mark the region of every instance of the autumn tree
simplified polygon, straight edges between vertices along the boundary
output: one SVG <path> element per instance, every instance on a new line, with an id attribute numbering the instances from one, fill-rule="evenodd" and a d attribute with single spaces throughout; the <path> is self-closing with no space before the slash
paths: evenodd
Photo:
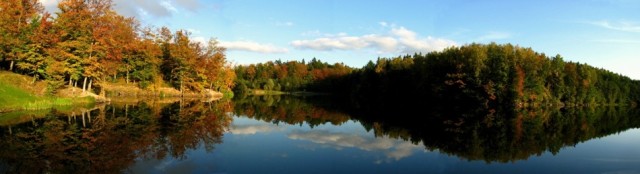
<path id="1" fill-rule="evenodd" d="M 34 81 L 41 77 L 47 77 L 45 71 L 47 65 L 46 61 L 49 56 L 48 50 L 52 49 L 56 41 L 55 33 L 52 29 L 52 23 L 50 15 L 46 12 L 42 17 L 38 17 L 33 19 L 29 26 L 28 30 L 26 30 L 27 36 L 27 41 L 18 53 L 18 61 L 17 66 L 28 74 L 33 76 Z"/>
<path id="2" fill-rule="evenodd" d="M 12 71 L 20 53 L 25 51 L 24 47 L 29 40 L 28 39 L 33 33 L 33 22 L 38 22 L 43 11 L 43 7 L 38 0 L 4 0 L 0 2 L 0 57 L 2 62 L 9 62 L 9 70 Z"/>

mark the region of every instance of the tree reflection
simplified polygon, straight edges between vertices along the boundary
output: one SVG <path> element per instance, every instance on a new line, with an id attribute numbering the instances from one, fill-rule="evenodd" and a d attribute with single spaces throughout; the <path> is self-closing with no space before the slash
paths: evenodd
<path id="1" fill-rule="evenodd" d="M 235 100 L 235 113 L 241 116 L 245 116 L 249 118 L 260 120 L 277 124 L 282 122 L 293 125 L 306 123 L 313 127 L 328 123 L 335 125 L 339 125 L 350 120 L 350 116 L 343 112 L 314 104 L 309 103 L 295 97 L 279 96 L 268 95 L 266 96 L 246 96 L 248 97 Z"/>
<path id="2" fill-rule="evenodd" d="M 347 104 L 334 104 L 320 103 L 318 99 L 302 100 L 294 97 L 274 96 L 258 96 L 235 101 L 235 112 L 239 115 L 274 123 L 300 124 L 305 123 L 314 126 L 325 123 L 330 123 L 338 125 L 350 120 L 355 120 L 359 122 L 369 131 L 373 131 L 377 137 L 398 139 L 424 145 L 425 149 L 439 152 L 469 160 L 482 160 L 488 162 L 512 162 L 520 160 L 525 160 L 534 155 L 540 155 L 546 152 L 557 154 L 563 147 L 572 146 L 585 141 L 640 127 L 639 109 L 619 107 L 561 108 L 515 109 L 510 108 L 488 109 L 483 107 L 471 108 L 466 108 L 455 105 L 451 107 L 415 108 L 377 108 L 365 107 L 358 109 L 343 107 Z M 315 137 L 313 141 L 318 141 L 322 138 Z"/>
<path id="3" fill-rule="evenodd" d="M 49 113 L 44 118 L 21 124 L 11 126 L 11 133 L 7 127 L 2 127 L 0 146 L 0 173 L 118 173 L 122 172 L 135 163 L 137 159 L 163 159 L 169 156 L 173 158 L 184 159 L 186 150 L 194 149 L 201 145 L 210 153 L 213 149 L 215 144 L 221 143 L 223 133 L 227 130 L 232 120 L 231 116 L 226 114 L 232 110 L 230 101 L 219 101 L 211 103 L 181 101 L 173 104 L 162 104 L 142 102 L 135 105 L 125 104 L 121 105 L 117 104 L 99 107 L 92 111 L 74 112 L 70 113 L 55 111 Z"/>
<path id="4" fill-rule="evenodd" d="M 483 109 L 450 111 L 437 110 L 427 114 L 427 119 L 411 122 L 404 122 L 405 116 L 396 116 L 394 120 L 390 120 L 391 116 L 371 118 L 354 116 L 368 129 L 374 131 L 377 136 L 386 136 L 409 140 L 415 143 L 422 143 L 426 149 L 457 156 L 469 160 L 483 160 L 487 162 L 513 162 L 527 159 L 533 155 L 540 155 L 546 152 L 557 154 L 563 147 L 574 146 L 579 143 L 592 139 L 606 136 L 633 128 L 640 128 L 640 113 L 637 109 L 614 107 L 600 107 L 596 108 L 577 108 L 563 109 L 551 108 L 532 110 L 489 110 Z"/>
<path id="5" fill-rule="evenodd" d="M 380 108 L 354 109 L 338 103 L 326 103 L 319 99 L 303 100 L 294 97 L 276 96 L 255 96 L 234 101 L 218 101 L 211 103 L 196 101 L 159 102 L 150 100 L 143 102 L 126 102 L 86 109 L 55 111 L 21 119 L 19 124 L 0 125 L 0 173 L 118 173 L 123 172 L 140 160 L 175 158 L 186 159 L 188 150 L 204 147 L 208 152 L 212 152 L 217 143 L 221 143 L 223 134 L 229 129 L 232 121 L 231 113 L 271 123 L 296 125 L 307 124 L 313 127 L 324 124 L 340 125 L 351 120 L 359 121 L 368 131 L 372 131 L 379 139 L 357 138 L 350 134 L 328 131 L 291 132 L 288 138 L 305 140 L 340 147 L 355 147 L 366 150 L 371 149 L 386 149 L 392 158 L 398 160 L 411 154 L 406 149 L 422 148 L 460 157 L 469 160 L 482 160 L 488 162 L 512 162 L 549 152 L 556 154 L 564 147 L 571 146 L 595 138 L 606 136 L 640 126 L 640 112 L 636 109 L 616 107 L 574 108 L 563 109 L 549 108 L 521 110 L 476 108 L 466 109 L 460 107 L 450 108 Z M 253 127 L 237 127 L 237 133 L 251 134 L 269 128 Z M 403 147 L 378 146 L 389 142 Z M 322 139 L 325 135 L 341 139 Z"/>

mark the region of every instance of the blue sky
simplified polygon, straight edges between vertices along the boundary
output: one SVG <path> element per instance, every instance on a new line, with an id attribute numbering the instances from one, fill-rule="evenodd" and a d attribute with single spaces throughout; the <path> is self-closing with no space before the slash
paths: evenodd
<path id="1" fill-rule="evenodd" d="M 191 31 L 193 39 L 203 41 L 215 36 L 228 50 L 228 60 L 236 64 L 247 64 L 279 59 L 286 60 L 308 60 L 314 57 L 331 63 L 341 62 L 357 68 L 378 57 L 389 57 L 408 53 L 438 51 L 450 46 L 472 43 L 512 43 L 551 55 L 561 54 L 565 59 L 604 68 L 640 80 L 640 0 L 585 0 L 581 1 L 565 0 L 548 1 L 544 0 L 530 1 L 495 0 L 478 1 L 464 0 L 410 1 L 318 0 L 131 0 L 115 0 L 117 11 L 126 16 L 136 16 L 144 25 L 167 26 L 173 29 L 185 29 Z M 49 10 L 55 9 L 56 0 L 41 0 Z"/>

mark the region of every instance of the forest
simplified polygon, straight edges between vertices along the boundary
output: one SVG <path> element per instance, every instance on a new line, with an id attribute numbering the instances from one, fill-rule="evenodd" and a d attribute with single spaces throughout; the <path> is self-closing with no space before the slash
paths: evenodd
<path id="1" fill-rule="evenodd" d="M 218 91 L 230 91 L 233 86 L 235 76 L 231 66 L 226 62 L 225 48 L 221 47 L 216 39 L 210 39 L 208 43 L 200 43 L 190 39 L 190 33 L 185 30 L 172 31 L 167 27 L 154 28 L 142 26 L 135 18 L 122 16 L 113 10 L 113 2 L 109 0 L 61 0 L 58 5 L 59 10 L 53 15 L 43 10 L 42 4 L 37 0 L 2 0 L 0 4 L 0 52 L 0 68 L 33 77 L 33 81 L 44 80 L 48 82 L 48 91 L 53 92 L 66 85 L 80 87 L 84 90 L 93 91 L 93 87 L 100 87 L 107 82 L 116 82 L 131 83 L 143 89 L 155 90 L 161 87 L 171 87 L 184 92 L 198 93 L 207 89 Z"/>
<path id="2" fill-rule="evenodd" d="M 379 58 L 358 69 L 338 64 L 331 66 L 313 59 L 310 63 L 293 61 L 285 63 L 279 62 L 236 67 L 238 88 L 266 89 L 293 91 L 306 91 L 326 92 L 342 98 L 374 107 L 399 105 L 403 106 L 410 105 L 421 106 L 447 102 L 459 105 L 480 105 L 485 107 L 502 106 L 528 107 L 555 106 L 636 105 L 640 99 L 640 82 L 604 69 L 593 67 L 583 63 L 565 61 L 561 55 L 549 56 L 531 49 L 509 44 L 474 44 L 452 47 L 439 52 L 421 53 L 390 58 Z M 423 101 L 421 102 L 399 102 L 397 101 Z"/>
<path id="3" fill-rule="evenodd" d="M 341 63 L 336 63 L 332 65 L 314 58 L 307 62 L 305 60 L 299 61 L 294 61 L 282 62 L 281 60 L 271 61 L 264 63 L 236 66 L 234 69 L 237 76 L 235 92 L 241 94 L 249 92 L 253 89 L 260 89 L 270 91 L 286 91 L 288 92 L 303 91 L 330 92 L 326 90 L 336 83 L 335 81 L 351 73 L 354 69 Z"/>
<path id="4" fill-rule="evenodd" d="M 207 90 L 242 93 L 257 89 L 272 91 L 307 91 L 329 93 L 355 102 L 374 103 L 382 106 L 406 103 L 396 101 L 424 101 L 412 104 L 419 106 L 445 102 L 480 104 L 488 107 L 506 105 L 521 107 L 558 105 L 579 106 L 602 105 L 636 105 L 640 99 L 640 82 L 618 74 L 582 63 L 564 61 L 562 55 L 548 56 L 528 48 L 506 44 L 470 44 L 425 54 L 419 53 L 389 58 L 379 58 L 360 68 L 352 68 L 340 63 L 330 64 L 317 59 L 285 62 L 280 60 L 248 65 L 231 66 L 226 59 L 225 50 L 214 37 L 206 44 L 193 41 L 186 30 L 173 31 L 167 27 L 154 28 L 142 26 L 135 18 L 125 17 L 114 11 L 112 0 L 61 0 L 58 6 L 59 10 L 54 16 L 43 10 L 42 4 L 36 0 L 7 0 L 0 3 L 0 68 L 33 77 L 33 81 L 44 80 L 48 83 L 48 92 L 63 88 L 66 84 L 90 91 L 97 87 L 103 92 L 103 85 L 109 83 L 131 83 L 143 89 L 155 90 L 164 87 L 171 87 L 184 92 L 199 92 Z"/>

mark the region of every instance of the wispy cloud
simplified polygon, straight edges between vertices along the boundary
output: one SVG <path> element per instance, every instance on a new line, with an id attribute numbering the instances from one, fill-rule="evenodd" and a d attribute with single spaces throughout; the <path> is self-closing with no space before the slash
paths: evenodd
<path id="1" fill-rule="evenodd" d="M 438 51 L 448 47 L 456 45 L 454 41 L 441 38 L 435 38 L 430 36 L 423 38 L 419 37 L 417 33 L 404 27 L 394 27 L 396 26 L 385 22 L 378 23 L 386 28 L 386 26 L 392 26 L 390 30 L 387 34 L 371 34 L 359 36 L 351 36 L 345 33 L 331 34 L 324 34 L 324 36 L 318 38 L 306 40 L 295 40 L 290 43 L 292 46 L 298 49 L 306 49 L 322 51 L 343 50 L 356 50 L 368 48 L 374 49 L 380 53 L 408 53 Z M 304 34 L 321 34 L 315 30 L 314 32 Z"/>
<path id="2" fill-rule="evenodd" d="M 178 11 L 176 7 L 169 1 L 163 1 L 159 3 L 161 4 L 160 5 L 164 7 L 166 9 L 172 12 L 173 13 L 177 13 Z"/>
<path id="3" fill-rule="evenodd" d="M 192 12 L 196 12 L 202 8 L 202 4 L 197 0 L 164 0 L 160 1 L 156 0 L 114 0 L 114 10 L 121 14 L 125 16 L 140 17 L 146 16 L 157 17 L 169 17 L 176 13 L 178 13 L 181 9 L 185 9 Z M 63 0 L 39 0 L 44 6 L 47 11 L 52 13 L 58 11 L 57 7 L 58 3 Z"/>
<path id="4" fill-rule="evenodd" d="M 195 12 L 201 8 L 202 6 L 202 4 L 197 0 L 174 0 L 173 2 L 179 6 L 184 8 L 190 11 Z"/>
<path id="5" fill-rule="evenodd" d="M 252 135 L 258 133 L 263 133 L 283 130 L 284 128 L 271 124 L 258 124 L 254 125 L 233 125 L 231 126 L 229 131 L 233 134 L 242 135 Z"/>
<path id="6" fill-rule="evenodd" d="M 319 144 L 326 145 L 337 149 L 348 148 L 356 148 L 367 151 L 374 151 L 383 152 L 387 158 L 387 162 L 392 159 L 396 161 L 412 155 L 417 150 L 422 149 L 422 147 L 405 141 L 393 139 L 386 137 L 380 137 L 376 138 L 372 137 L 366 137 L 361 135 L 335 132 L 331 132 L 324 130 L 311 130 L 309 131 L 294 131 L 288 134 L 288 138 L 296 140 L 304 140 Z M 377 161 L 374 163 L 379 163 L 382 161 Z"/>
<path id="7" fill-rule="evenodd" d="M 601 21 L 586 22 L 589 24 L 613 30 L 629 32 L 640 32 L 640 24 L 635 22 L 625 21 L 612 22 L 610 21 L 603 20 Z"/>
<path id="8" fill-rule="evenodd" d="M 263 44 L 251 41 L 222 41 L 221 40 L 220 45 L 226 48 L 231 51 L 244 51 L 262 53 L 268 53 L 272 54 L 279 53 L 287 53 L 288 49 L 280 47 L 275 46 L 271 44 Z"/>

